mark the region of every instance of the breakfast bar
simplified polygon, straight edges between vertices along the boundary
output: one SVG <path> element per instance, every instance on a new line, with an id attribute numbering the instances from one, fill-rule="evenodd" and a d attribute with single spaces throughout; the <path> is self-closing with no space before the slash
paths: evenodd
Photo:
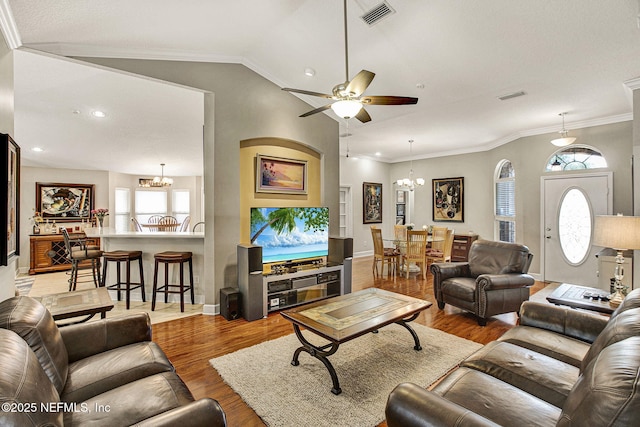
<path id="1" fill-rule="evenodd" d="M 88 228 L 84 231 L 88 237 L 100 237 L 101 249 L 105 251 L 115 251 L 119 250 L 130 251 L 142 251 L 142 257 L 144 273 L 145 291 L 147 295 L 151 295 L 152 291 L 154 267 L 154 254 L 166 251 L 187 251 L 193 253 L 193 272 L 196 303 L 204 303 L 204 290 L 200 281 L 204 273 L 204 232 L 150 232 L 116 231 L 110 228 Z M 178 269 L 172 273 L 171 280 L 177 280 Z M 114 272 L 109 271 L 109 277 L 115 277 Z M 136 292 L 133 299 L 140 298 Z M 174 302 L 172 298 L 169 302 Z"/>

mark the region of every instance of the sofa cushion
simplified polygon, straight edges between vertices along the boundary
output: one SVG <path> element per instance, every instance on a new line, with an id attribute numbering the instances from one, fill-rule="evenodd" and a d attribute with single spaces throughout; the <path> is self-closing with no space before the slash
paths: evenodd
<path id="1" fill-rule="evenodd" d="M 493 341 L 462 362 L 462 366 L 478 370 L 508 383 L 553 405 L 561 408 L 579 376 L 579 368 L 522 347 L 506 342 Z"/>
<path id="2" fill-rule="evenodd" d="M 62 426 L 62 412 L 57 410 L 41 411 L 40 403 L 49 404 L 59 401 L 58 392 L 40 365 L 38 359 L 25 341 L 15 333 L 4 329 L 0 329 L 0 400 L 1 404 L 17 405 L 7 412 L 4 407 L 0 414 L 0 426 Z"/>
<path id="3" fill-rule="evenodd" d="M 571 365 L 580 368 L 582 361 L 590 348 L 589 344 L 579 340 L 547 330 L 528 326 L 519 326 L 508 331 L 499 338 L 498 341 L 508 342 L 550 357 Z"/>
<path id="4" fill-rule="evenodd" d="M 471 302 L 475 302 L 476 282 L 474 278 L 464 277 L 454 277 L 446 280 L 442 282 L 441 287 L 443 294 L 453 297 L 460 300 Z"/>
<path id="5" fill-rule="evenodd" d="M 166 372 L 143 378 L 95 396 L 83 402 L 81 404 L 89 410 L 64 413 L 64 425 L 107 425 L 111 426 L 130 425 L 194 401 L 193 397 L 184 383 L 174 372 Z"/>
<path id="6" fill-rule="evenodd" d="M 25 340 L 37 357 L 43 369 L 59 393 L 63 390 L 68 375 L 68 355 L 58 328 L 49 311 L 36 299 L 25 296 L 18 296 L 0 302 L 0 328 L 12 330 Z"/>
<path id="7" fill-rule="evenodd" d="M 479 371 L 464 367 L 460 367 L 448 375 L 432 390 L 448 400 L 496 423 L 505 426 L 549 427 L 555 425 L 561 413 L 560 409 L 505 382 Z"/>
<path id="8" fill-rule="evenodd" d="M 523 245 L 493 241 L 481 240 L 476 240 L 471 246 L 468 257 L 472 277 L 476 277 L 482 274 L 498 274 L 521 273 L 525 273 L 529 262 L 529 249 Z"/>
<path id="9" fill-rule="evenodd" d="M 627 426 L 638 425 L 638 414 L 640 414 L 640 394 L 638 388 L 640 381 L 640 337 L 631 337 L 615 343 L 605 348 L 589 363 L 568 397 L 557 425 L 561 427 L 576 426 Z"/>
<path id="10" fill-rule="evenodd" d="M 598 356 L 601 351 L 608 346 L 614 343 L 633 336 L 640 336 L 640 308 L 633 308 L 620 313 L 615 317 L 609 320 L 606 326 L 593 343 L 584 358 L 581 365 L 583 371 L 589 363 Z"/>
<path id="11" fill-rule="evenodd" d="M 162 372 L 172 371 L 173 367 L 162 350 L 153 342 L 144 341 L 103 352 L 80 360 L 69 365 L 69 373 L 66 385 L 61 395 L 61 400 L 69 402 L 79 402 L 136 380 Z"/>

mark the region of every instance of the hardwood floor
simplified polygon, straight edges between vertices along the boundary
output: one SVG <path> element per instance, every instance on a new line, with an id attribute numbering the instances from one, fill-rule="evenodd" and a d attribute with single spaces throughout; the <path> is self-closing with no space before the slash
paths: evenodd
<path id="1" fill-rule="evenodd" d="M 212 358 L 289 334 L 293 332 L 291 324 L 278 313 L 272 313 L 265 319 L 248 322 L 243 319 L 228 321 L 221 316 L 198 315 L 153 325 L 153 340 L 162 347 L 180 375 L 196 398 L 209 397 L 216 399 L 222 406 L 226 413 L 229 426 L 265 426 L 263 422 L 221 378 L 208 362 Z M 479 327 L 474 316 L 448 305 L 440 311 L 435 304 L 422 313 L 416 322 L 480 343 L 485 344 L 497 338 L 517 324 L 517 317 L 514 312 L 493 317 L 485 327 Z M 432 275 L 428 274 L 427 280 L 423 280 L 417 275 L 411 275 L 409 279 L 403 277 L 392 280 L 380 278 L 374 279 L 372 273 L 372 257 L 354 259 L 353 267 L 353 291 L 375 287 L 433 301 Z M 547 284 L 537 281 L 532 289 L 532 293 L 544 288 Z M 273 374 L 278 375 L 276 366 Z"/>

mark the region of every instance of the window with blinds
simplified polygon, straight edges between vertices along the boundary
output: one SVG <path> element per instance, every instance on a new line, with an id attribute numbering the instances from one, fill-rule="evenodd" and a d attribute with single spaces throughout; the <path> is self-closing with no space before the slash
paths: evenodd
<path id="1" fill-rule="evenodd" d="M 516 216 L 515 201 L 515 173 L 512 164 L 509 160 L 502 160 L 498 165 L 496 169 L 495 182 L 495 209 L 494 214 L 495 218 L 494 233 L 496 239 L 500 241 L 515 243 L 515 232 Z"/>

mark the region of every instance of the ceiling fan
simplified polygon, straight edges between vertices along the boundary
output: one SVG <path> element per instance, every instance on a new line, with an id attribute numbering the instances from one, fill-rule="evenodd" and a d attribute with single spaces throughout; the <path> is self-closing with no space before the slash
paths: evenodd
<path id="1" fill-rule="evenodd" d="M 347 0 L 344 0 L 344 25 L 345 59 L 346 79 L 344 83 L 340 83 L 332 88 L 332 94 L 327 94 L 299 89 L 287 88 L 281 89 L 285 91 L 320 97 L 337 101 L 304 113 L 298 117 L 306 117 L 326 110 L 330 108 L 339 116 L 345 119 L 354 117 L 363 123 L 371 121 L 371 117 L 365 109 L 364 105 L 401 105 L 416 104 L 419 98 L 396 96 L 363 96 L 363 92 L 367 89 L 375 76 L 372 71 L 362 70 L 349 82 L 349 73 L 347 27 Z"/>

